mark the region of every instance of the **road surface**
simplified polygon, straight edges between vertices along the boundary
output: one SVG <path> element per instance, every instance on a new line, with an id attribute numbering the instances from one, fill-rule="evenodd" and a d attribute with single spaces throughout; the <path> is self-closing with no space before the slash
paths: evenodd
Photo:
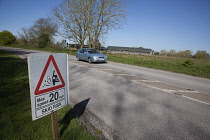
<path id="1" fill-rule="evenodd" d="M 69 68 L 70 90 L 70 101 L 73 105 L 83 101 L 88 101 L 85 106 L 86 110 L 83 116 L 88 116 L 89 121 L 97 128 L 102 130 L 103 134 L 109 139 L 124 139 L 135 140 L 142 139 L 151 140 L 158 139 L 162 140 L 175 139 L 179 140 L 182 139 L 198 140 L 199 139 L 206 140 L 210 138 L 210 80 L 208 79 L 189 76 L 174 73 L 134 66 L 110 62 L 103 64 L 88 64 L 87 62 L 79 61 L 78 62 L 74 56 L 69 56 Z M 35 53 L 40 51 L 34 51 L 22 49 L 6 48 L 1 47 L 1 49 L 14 52 L 23 58 L 26 58 L 29 53 Z"/>

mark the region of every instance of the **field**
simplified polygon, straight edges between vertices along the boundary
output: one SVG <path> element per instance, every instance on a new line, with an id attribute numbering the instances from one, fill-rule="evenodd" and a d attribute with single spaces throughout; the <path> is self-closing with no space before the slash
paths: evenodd
<path id="1" fill-rule="evenodd" d="M 0 49 L 0 110 L 0 139 L 3 140 L 47 140 L 52 140 L 52 131 L 51 116 L 49 115 L 37 120 L 33 121 L 32 122 L 31 111 L 30 94 L 29 85 L 27 64 L 16 56 L 6 52 Z M 67 106 L 57 111 L 59 123 L 59 128 L 60 132 L 61 140 L 70 140 L 68 139 L 77 140 L 93 140 L 98 138 L 92 136 L 87 132 L 83 126 L 79 125 L 77 119 L 72 113 L 71 106 Z"/>

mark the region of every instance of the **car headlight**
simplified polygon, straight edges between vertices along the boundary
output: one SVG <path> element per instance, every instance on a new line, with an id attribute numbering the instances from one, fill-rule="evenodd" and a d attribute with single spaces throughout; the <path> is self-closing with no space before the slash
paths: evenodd
<path id="1" fill-rule="evenodd" d="M 97 59 L 97 56 L 92 57 L 95 59 Z"/>

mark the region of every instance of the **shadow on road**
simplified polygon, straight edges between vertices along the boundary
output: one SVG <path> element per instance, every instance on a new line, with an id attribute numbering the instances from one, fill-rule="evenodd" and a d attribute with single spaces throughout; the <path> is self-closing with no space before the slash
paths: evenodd
<path id="1" fill-rule="evenodd" d="M 27 58 L 28 54 L 33 53 L 35 52 L 28 52 L 24 49 L 20 49 L 7 47 L 5 47 L 1 49 L 4 49 L 2 50 L 9 52 L 18 56 L 24 61 L 27 62 Z"/>
<path id="2" fill-rule="evenodd" d="M 60 135 L 62 136 L 64 132 L 70 124 L 72 119 L 76 118 L 80 118 L 84 113 L 87 105 L 90 99 L 89 97 L 88 99 L 86 99 L 82 101 L 75 105 L 74 106 L 74 107 L 69 110 L 65 115 L 63 119 L 59 122 L 60 125 L 64 125 L 63 126 L 60 131 Z"/>

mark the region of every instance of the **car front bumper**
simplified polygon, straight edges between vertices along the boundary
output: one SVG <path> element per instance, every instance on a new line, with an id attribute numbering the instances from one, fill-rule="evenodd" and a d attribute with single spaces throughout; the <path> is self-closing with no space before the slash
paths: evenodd
<path id="1" fill-rule="evenodd" d="M 93 57 L 92 62 L 106 62 L 108 60 L 105 58 L 94 58 Z"/>

